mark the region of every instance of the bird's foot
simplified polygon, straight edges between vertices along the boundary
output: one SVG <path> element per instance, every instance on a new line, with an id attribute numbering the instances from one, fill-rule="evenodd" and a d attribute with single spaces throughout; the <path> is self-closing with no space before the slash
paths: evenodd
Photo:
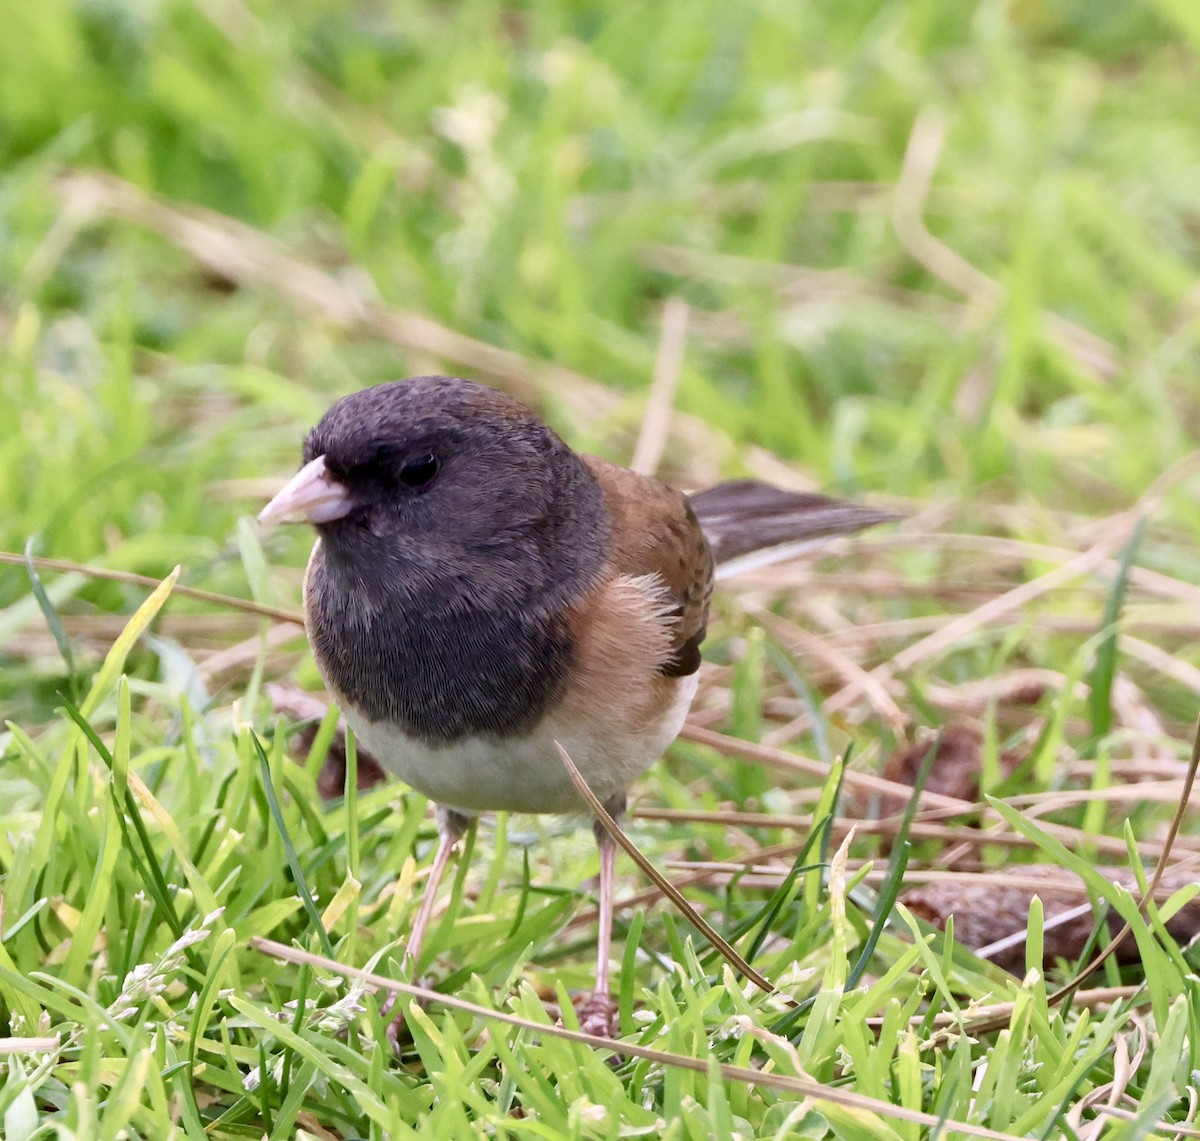
<path id="1" fill-rule="evenodd" d="M 576 1003 L 576 1012 L 582 1033 L 605 1038 L 616 1038 L 619 1027 L 619 1005 L 609 994 L 591 992 Z"/>
<path id="2" fill-rule="evenodd" d="M 388 1024 L 386 1031 L 387 1039 L 396 1055 L 400 1054 L 402 1050 L 402 1038 L 406 1030 L 406 1021 L 403 1010 L 395 1014 Z"/>

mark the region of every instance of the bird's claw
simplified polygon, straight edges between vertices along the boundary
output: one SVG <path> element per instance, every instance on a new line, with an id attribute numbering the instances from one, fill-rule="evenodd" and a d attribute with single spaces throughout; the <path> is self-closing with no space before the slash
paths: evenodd
<path id="1" fill-rule="evenodd" d="M 604 1038 L 615 1038 L 619 1027 L 619 1004 L 609 995 L 592 992 L 576 1005 L 576 1012 L 582 1033 Z"/>

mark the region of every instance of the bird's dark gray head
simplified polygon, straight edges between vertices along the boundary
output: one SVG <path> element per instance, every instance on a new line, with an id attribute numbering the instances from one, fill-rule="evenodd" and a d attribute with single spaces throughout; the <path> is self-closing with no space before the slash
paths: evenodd
<path id="1" fill-rule="evenodd" d="M 387 720 L 428 743 L 446 743 L 468 735 L 527 731 L 563 690 L 574 648 L 567 613 L 599 580 L 607 555 L 611 529 L 601 490 L 583 462 L 531 411 L 500 393 L 467 380 L 434 376 L 385 384 L 347 396 L 332 407 L 306 439 L 303 468 L 259 516 L 261 521 L 303 520 L 315 525 L 322 539 L 310 563 L 306 588 L 306 614 L 311 644 L 328 683 L 371 721 Z"/>
<path id="2" fill-rule="evenodd" d="M 347 396 L 333 405 L 305 440 L 303 470 L 263 512 L 264 520 L 301 517 L 318 527 L 326 559 L 336 568 L 345 566 L 360 580 L 365 573 L 397 588 L 408 587 L 420 592 L 470 578 L 481 602 L 529 599 L 575 569 L 596 573 L 607 537 L 600 489 L 577 456 L 530 409 L 484 385 L 455 377 L 429 376 L 383 384 Z"/>

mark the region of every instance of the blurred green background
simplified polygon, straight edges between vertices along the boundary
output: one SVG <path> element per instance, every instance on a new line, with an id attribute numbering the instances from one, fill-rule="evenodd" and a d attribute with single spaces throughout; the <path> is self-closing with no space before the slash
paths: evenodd
<path id="1" fill-rule="evenodd" d="M 643 411 L 666 298 L 689 304 L 684 363 L 662 473 L 686 486 L 744 472 L 788 479 L 911 506 L 942 504 L 935 525 L 1075 545 L 1088 521 L 1127 507 L 1193 451 L 1200 427 L 1200 103 L 1200 9 L 1189 2 L 891 2 L 632 5 L 181 0 L 0 2 L 0 233 L 0 546 L 161 576 L 180 562 L 191 585 L 294 602 L 293 589 L 254 584 L 234 528 L 295 465 L 302 435 L 337 394 L 408 373 L 447 371 L 492 381 L 535 403 L 571 442 L 627 462 Z M 1194 581 L 1200 526 L 1193 480 L 1172 474 L 1148 562 Z M 63 668 L 45 641 L 8 653 L 0 698 L 16 713 L 48 714 Z M 130 610 L 140 589 L 64 578 L 53 597 L 85 614 Z M 0 570 L 0 635 L 26 634 L 36 613 L 22 569 Z M 271 562 L 300 564 L 308 536 L 271 538 Z M 913 551 L 904 573 L 936 572 Z"/>
<path id="2" fill-rule="evenodd" d="M 281 472 L 293 463 L 298 428 L 338 392 L 425 368 L 464 368 L 314 320 L 267 283 L 235 288 L 135 222 L 66 207 L 54 175 L 66 166 L 103 169 L 169 201 L 210 207 L 262 230 L 370 298 L 431 316 L 459 331 L 635 394 L 648 382 L 663 297 L 678 294 L 694 307 L 679 407 L 801 464 L 829 487 L 969 497 L 987 483 L 1068 510 L 1121 505 L 1195 441 L 1200 134 L 1196 104 L 1200 11 L 1190 2 L 685 3 L 657 5 L 128 0 L 4 2 L 0 43 L 0 257 L 6 549 L 40 531 L 46 551 L 84 559 L 126 543 L 128 566 L 195 558 L 203 537 L 224 534 L 241 505 L 215 506 L 203 491 L 210 480 Z M 173 531 L 171 553 L 144 549 L 150 529 Z"/>
<path id="3" fill-rule="evenodd" d="M 3 0 L 0 50 L 0 548 L 17 551 L 34 535 L 41 553 L 161 575 L 181 561 L 190 583 L 245 594 L 245 573 L 231 538 L 236 518 L 260 504 L 266 485 L 239 483 L 292 470 L 302 434 L 336 394 L 403 374 L 449 370 L 501 383 L 536 402 L 572 442 L 627 460 L 652 369 L 664 298 L 681 297 L 691 308 L 677 407 L 713 427 L 673 438 L 663 471 L 685 483 L 752 469 L 760 445 L 834 491 L 947 502 L 969 530 L 986 503 L 1015 505 L 1002 526 L 1028 538 L 1058 535 L 1047 511 L 1089 516 L 1124 507 L 1196 444 L 1200 387 L 1198 9 L 1188 0 L 1122 2 L 541 4 L 283 2 L 227 0 Z M 172 208 L 204 207 L 254 228 L 249 243 L 206 231 L 189 243 L 152 213 L 144 192 Z M 352 316 L 333 322 L 293 267 L 255 262 L 262 237 L 323 275 Z M 443 351 L 461 334 L 521 355 L 498 370 L 476 351 Z M 99 609 L 127 609 L 137 591 L 74 585 Z M 433 337 L 386 325 L 396 310 L 439 322 Z M 23 572 L 0 571 L 0 606 L 27 593 Z M 1200 522 L 1190 495 L 1171 504 L 1190 541 Z M 121 179 L 107 199 L 84 171 Z M 598 403 L 587 376 L 624 398 Z"/>
<path id="4" fill-rule="evenodd" d="M 1190 0 L 1055 2 L 532 4 L 185 0 L 1 0 L 0 22 L 0 548 L 92 561 L 160 576 L 180 561 L 190 583 L 246 594 L 246 574 L 232 538 L 237 517 L 257 508 L 268 485 L 249 482 L 292 470 L 302 434 L 336 394 L 403 374 L 448 370 L 499 383 L 534 401 L 571 441 L 628 460 L 655 354 L 665 297 L 691 306 L 677 407 L 711 427 L 672 438 L 663 472 L 687 484 L 748 470 L 773 475 L 756 446 L 798 465 L 807 480 L 842 493 L 945 502 L 968 530 L 988 503 L 1019 507 L 1001 525 L 1026 538 L 1058 535 L 1048 511 L 1087 516 L 1123 508 L 1196 444 L 1200 387 L 1200 119 L 1196 104 L 1200 11 Z M 254 230 L 181 235 L 141 194 L 174 209 L 202 206 Z M 104 610 L 128 608 L 138 591 L 78 582 L 61 588 Z M 319 273 L 315 287 L 291 264 L 262 263 L 262 240 Z M 0 607 L 27 594 L 24 572 L 2 571 Z M 1200 522 L 1190 495 L 1171 504 L 1191 540 Z M 488 345 L 520 354 L 489 368 Z M 27 699 L 28 662 L 9 678 Z"/>

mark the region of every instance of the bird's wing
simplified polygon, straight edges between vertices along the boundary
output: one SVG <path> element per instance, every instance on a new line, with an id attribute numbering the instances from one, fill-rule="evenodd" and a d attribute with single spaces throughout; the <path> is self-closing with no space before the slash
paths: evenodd
<path id="1" fill-rule="evenodd" d="M 593 456 L 582 457 L 601 487 L 612 523 L 612 547 L 609 561 L 615 573 L 635 577 L 657 575 L 669 593 L 674 624 L 671 656 L 660 668 L 662 673 L 675 678 L 697 672 L 700 662 L 700 645 L 705 635 L 714 578 L 713 557 L 704 533 L 687 497 L 661 482 Z"/>

